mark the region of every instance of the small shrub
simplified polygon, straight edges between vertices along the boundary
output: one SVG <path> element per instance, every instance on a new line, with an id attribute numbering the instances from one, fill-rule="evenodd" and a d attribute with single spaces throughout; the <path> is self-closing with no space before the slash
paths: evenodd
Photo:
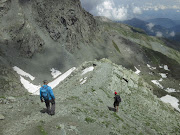
<path id="1" fill-rule="evenodd" d="M 42 135 L 47 135 L 47 133 L 42 126 L 38 126 L 39 130 Z"/>
<path id="2" fill-rule="evenodd" d="M 121 53 L 119 48 L 116 43 L 115 43 L 112 39 L 113 45 L 118 52 Z"/>
<path id="3" fill-rule="evenodd" d="M 86 117 L 85 120 L 87 123 L 94 123 L 95 121 L 96 120 L 89 117 Z"/>

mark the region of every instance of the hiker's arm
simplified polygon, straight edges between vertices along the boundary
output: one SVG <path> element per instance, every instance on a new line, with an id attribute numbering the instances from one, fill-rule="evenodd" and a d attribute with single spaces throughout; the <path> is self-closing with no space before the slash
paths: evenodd
<path id="1" fill-rule="evenodd" d="M 49 91 L 50 95 L 52 98 L 53 99 L 55 100 L 55 95 L 54 97 L 53 90 L 50 88 L 52 87 L 49 87 Z"/>
<path id="2" fill-rule="evenodd" d="M 40 100 L 42 101 L 41 89 L 40 87 Z"/>

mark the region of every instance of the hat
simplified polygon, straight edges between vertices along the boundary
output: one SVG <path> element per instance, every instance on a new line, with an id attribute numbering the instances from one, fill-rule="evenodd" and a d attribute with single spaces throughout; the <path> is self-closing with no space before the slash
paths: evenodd
<path id="1" fill-rule="evenodd" d="M 116 90 L 115 92 L 115 96 L 117 94 Z"/>
<path id="2" fill-rule="evenodd" d="M 46 80 L 43 81 L 44 84 L 49 82 Z"/>

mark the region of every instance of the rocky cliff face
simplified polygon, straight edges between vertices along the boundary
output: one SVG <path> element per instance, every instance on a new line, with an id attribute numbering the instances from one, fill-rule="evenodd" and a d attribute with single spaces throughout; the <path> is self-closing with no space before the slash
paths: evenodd
<path id="1" fill-rule="evenodd" d="M 37 1 L 34 2 L 32 7 L 33 11 L 33 15 L 36 15 L 35 19 L 39 26 L 45 29 L 53 40 L 58 42 L 62 44 L 63 42 L 65 45 L 67 50 L 71 52 L 72 52 L 77 48 L 78 48 L 80 43 L 88 44 L 95 36 L 95 34 L 97 30 L 97 25 L 95 20 L 92 15 L 87 12 L 81 7 L 80 2 L 79 0 L 63 0 L 59 2 L 58 0 L 53 1 L 49 0 L 48 0 L 41 2 L 37 0 Z"/>
<path id="2" fill-rule="evenodd" d="M 36 0 L 35 1 L 29 0 L 24 1 L 20 0 L 13 0 L 15 1 L 7 0 L 3 0 L 0 4 L 1 8 L 0 12 L 1 22 L 0 21 L 1 27 L 0 32 L 2 36 L 0 40 L 6 41 L 18 51 L 19 49 L 21 56 L 32 57 L 35 52 L 41 52 L 43 49 L 46 42 L 45 39 L 46 38 L 43 33 L 47 33 L 50 37 L 54 41 L 59 43 L 59 46 L 64 45 L 67 51 L 72 52 L 77 48 L 78 48 L 80 43 L 87 44 L 91 41 L 94 36 L 97 29 L 97 25 L 93 16 L 81 8 L 79 0 L 73 1 L 75 0 L 65 0 L 59 1 L 55 0 L 55 1 L 48 0 L 44 1 Z M 49 43 L 47 46 L 51 46 Z"/>

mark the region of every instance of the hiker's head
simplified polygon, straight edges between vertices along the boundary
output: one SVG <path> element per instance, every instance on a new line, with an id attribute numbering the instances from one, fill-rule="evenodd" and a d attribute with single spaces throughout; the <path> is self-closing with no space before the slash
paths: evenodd
<path id="1" fill-rule="evenodd" d="M 45 80 L 42 82 L 46 85 L 49 83 L 47 82 L 49 81 Z"/>
<path id="2" fill-rule="evenodd" d="M 116 95 L 117 94 L 116 90 L 114 94 Z"/>

